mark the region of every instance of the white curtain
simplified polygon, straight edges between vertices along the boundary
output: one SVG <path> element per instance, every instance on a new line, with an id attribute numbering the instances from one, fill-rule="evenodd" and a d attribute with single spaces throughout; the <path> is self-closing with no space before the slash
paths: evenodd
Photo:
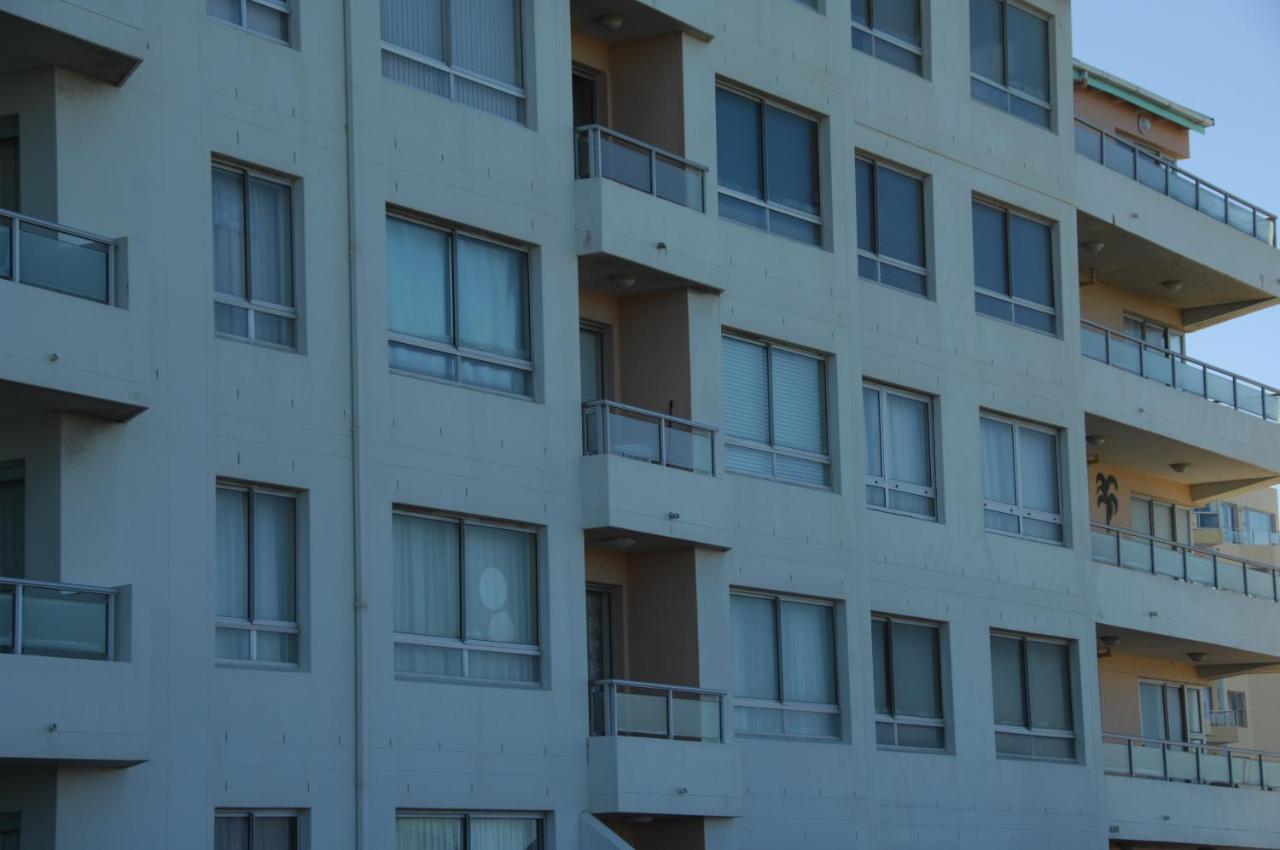
<path id="1" fill-rule="evenodd" d="M 722 337 L 722 362 L 724 389 L 723 410 L 725 433 L 731 436 L 763 443 L 769 442 L 767 355 L 765 346 L 729 337 Z"/>
<path id="2" fill-rule="evenodd" d="M 463 846 L 462 832 L 463 822 L 462 818 L 400 817 L 396 819 L 396 850 L 462 850 Z"/>
<path id="3" fill-rule="evenodd" d="M 245 815 L 234 815 L 232 816 L 219 816 L 215 818 L 214 850 L 249 850 L 250 845 L 249 824 L 249 817 Z"/>
<path id="4" fill-rule="evenodd" d="M 825 394 L 825 372 L 823 360 L 776 348 L 771 351 L 772 413 L 775 445 L 821 454 L 825 454 L 827 449 Z"/>
<path id="5" fill-rule="evenodd" d="M 736 594 L 731 596 L 734 696 L 775 701 L 780 699 L 776 645 L 777 630 L 775 604 L 771 599 Z"/>
<path id="6" fill-rule="evenodd" d="M 1074 727 L 1068 646 L 1031 640 L 1026 642 L 1028 677 L 1028 688 L 1032 714 L 1030 727 L 1072 731 Z"/>
<path id="7" fill-rule="evenodd" d="M 888 394 L 889 477 L 895 480 L 925 486 L 932 486 L 929 405 L 922 401 L 893 394 Z"/>
<path id="8" fill-rule="evenodd" d="M 248 494 L 244 491 L 219 487 L 216 494 L 217 612 L 219 616 L 248 619 Z"/>
<path id="9" fill-rule="evenodd" d="M 23 479 L 19 478 L 15 480 L 0 480 L 0 575 L 12 578 L 20 578 L 24 576 L 25 564 L 24 543 L 25 537 L 25 500 Z"/>
<path id="10" fill-rule="evenodd" d="M 295 591 L 296 557 L 296 535 L 295 500 L 291 497 L 258 492 L 253 495 L 253 560 L 254 618 L 291 622 L 296 620 Z"/>
<path id="11" fill-rule="evenodd" d="M 985 499 L 1013 506 L 1016 501 L 1016 490 L 1014 476 L 1014 429 L 1010 424 L 983 418 L 981 424 L 983 494 Z"/>
<path id="12" fill-rule="evenodd" d="M 214 265 L 215 289 L 219 292 L 245 298 L 245 276 L 244 235 L 245 231 L 243 178 L 241 174 L 214 167 L 212 173 Z"/>
<path id="13" fill-rule="evenodd" d="M 1046 101 L 1050 99 L 1049 84 L 1049 51 L 1048 24 L 1045 19 L 1008 4 L 1006 8 L 1006 33 L 1008 56 L 1008 85 L 1012 88 L 1032 95 Z"/>
<path id="14" fill-rule="evenodd" d="M 388 326 L 391 331 L 451 344 L 453 340 L 452 304 L 449 235 L 445 232 L 389 216 L 386 220 L 386 274 L 388 294 Z"/>
<path id="15" fill-rule="evenodd" d="M 526 532 L 467 524 L 464 530 L 464 553 L 467 638 L 506 643 L 532 645 L 537 643 L 536 624 L 536 536 Z"/>
<path id="16" fill-rule="evenodd" d="M 869 387 L 863 387 L 863 402 L 865 437 L 865 452 L 866 474 L 870 476 L 881 477 L 883 473 L 883 469 L 881 452 L 882 440 L 880 413 L 880 391 Z"/>
<path id="17" fill-rule="evenodd" d="M 1021 472 L 1022 506 L 1030 509 L 1055 514 L 1060 512 L 1057 461 L 1057 440 L 1054 435 L 1033 429 L 1019 428 Z"/>
<path id="18" fill-rule="evenodd" d="M 472 817 L 470 821 L 470 841 L 468 850 L 539 850 L 538 821 L 531 818 L 490 818 Z"/>
<path id="19" fill-rule="evenodd" d="M 1152 534 L 1151 509 L 1151 501 L 1145 498 L 1133 496 L 1130 500 L 1130 528 L 1138 533 Z"/>
<path id="20" fill-rule="evenodd" d="M 290 191 L 288 186 L 255 178 L 249 178 L 249 196 L 251 295 L 253 299 L 287 307 L 293 307 L 292 262 L 292 231 Z"/>
<path id="21" fill-rule="evenodd" d="M 444 0 L 381 0 L 380 7 L 382 40 L 443 62 L 448 60 L 445 54 L 446 36 L 444 25 Z"/>
<path id="22" fill-rule="evenodd" d="M 930 626 L 895 621 L 892 625 L 892 639 L 895 713 L 901 716 L 942 718 L 940 683 L 938 630 Z"/>
<path id="23" fill-rule="evenodd" d="M 991 640 L 992 681 L 995 724 L 999 725 L 1026 726 L 1027 722 L 1024 699 L 1024 684 L 1022 668 L 1021 643 L 1019 639 L 992 635 Z"/>
<path id="24" fill-rule="evenodd" d="M 393 519 L 394 604 L 394 628 L 395 632 L 453 638 L 460 638 L 458 538 L 458 524 L 400 514 L 394 514 Z"/>
<path id="25" fill-rule="evenodd" d="M 450 13 L 454 51 L 452 64 L 516 87 L 523 87 L 519 0 L 451 0 Z"/>
<path id="26" fill-rule="evenodd" d="M 529 310 L 527 268 L 527 255 L 516 250 L 459 235 L 457 239 L 458 313 L 458 340 L 460 345 L 523 360 L 531 359 L 529 336 Z"/>
<path id="27" fill-rule="evenodd" d="M 783 692 L 783 700 L 831 705 L 837 703 L 836 688 L 833 610 L 831 606 L 785 601 L 781 603 Z"/>

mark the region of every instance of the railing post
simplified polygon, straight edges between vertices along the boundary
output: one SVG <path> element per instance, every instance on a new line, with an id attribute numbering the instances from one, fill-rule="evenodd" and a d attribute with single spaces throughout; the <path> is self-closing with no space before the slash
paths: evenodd
<path id="1" fill-rule="evenodd" d="M 1196 784 L 1204 784 L 1201 764 L 1203 749 L 1201 746 L 1196 746 L 1192 749 L 1195 754 L 1196 776 Z"/>
<path id="2" fill-rule="evenodd" d="M 1229 749 L 1224 749 L 1223 751 L 1226 756 L 1226 758 L 1228 769 L 1228 786 L 1235 787 L 1234 768 L 1234 757 Z"/>
<path id="3" fill-rule="evenodd" d="M 667 429 L 668 425 L 667 421 L 663 416 L 658 416 L 659 436 L 659 465 L 668 466 L 667 447 Z"/>
<path id="4" fill-rule="evenodd" d="M 1136 777 L 1136 771 L 1134 753 L 1134 743 L 1132 738 L 1126 739 L 1128 766 L 1128 775 L 1131 777 Z"/>
<path id="5" fill-rule="evenodd" d="M 1220 589 L 1219 571 L 1218 562 L 1218 556 L 1214 554 L 1210 556 L 1213 570 L 1213 585 L 1215 589 Z"/>
<path id="6" fill-rule="evenodd" d="M 15 217 L 11 219 L 12 224 L 10 237 L 11 239 L 11 272 L 13 282 L 18 283 L 22 282 L 21 269 L 21 258 L 20 254 L 21 242 L 20 234 L 21 220 Z"/>
<path id="7" fill-rule="evenodd" d="M 1107 328 L 1104 332 L 1104 353 L 1105 361 L 1108 365 L 1112 365 L 1111 347 L 1110 343 L 1111 337 L 1111 331 Z"/>
<path id="8" fill-rule="evenodd" d="M 1161 743 L 1162 761 L 1162 767 L 1163 777 L 1167 782 L 1170 778 L 1169 768 L 1168 765 L 1168 744 L 1163 742 Z"/>
<path id="9" fill-rule="evenodd" d="M 609 682 L 604 685 L 607 695 L 606 703 L 607 705 L 606 728 L 606 734 L 609 736 L 617 736 L 618 732 L 617 717 L 617 686 L 614 682 Z"/>
<path id="10" fill-rule="evenodd" d="M 14 601 L 13 632 L 13 654 L 18 655 L 22 655 L 23 611 L 24 606 L 23 599 L 23 585 L 15 584 Z"/>
<path id="11" fill-rule="evenodd" d="M 601 425 L 600 426 L 602 430 L 601 439 L 602 452 L 607 455 L 612 454 L 611 445 L 611 423 L 612 411 L 607 401 L 600 401 L 599 405 Z"/>
<path id="12" fill-rule="evenodd" d="M 666 694 L 667 724 L 667 739 L 674 739 L 674 727 L 673 723 L 674 717 L 674 691 L 668 687 Z"/>
<path id="13" fill-rule="evenodd" d="M 591 176 L 603 178 L 602 148 L 603 144 L 602 134 L 598 126 L 592 128 L 589 132 L 591 154 L 594 165 L 594 172 Z"/>
<path id="14" fill-rule="evenodd" d="M 1236 376 L 1233 374 L 1231 379 L 1232 383 L 1232 393 L 1233 397 L 1232 402 L 1233 409 L 1239 410 L 1238 395 L 1238 385 Z"/>
<path id="15" fill-rule="evenodd" d="M 652 148 L 648 152 L 650 171 L 650 193 L 657 197 L 657 154 Z"/>

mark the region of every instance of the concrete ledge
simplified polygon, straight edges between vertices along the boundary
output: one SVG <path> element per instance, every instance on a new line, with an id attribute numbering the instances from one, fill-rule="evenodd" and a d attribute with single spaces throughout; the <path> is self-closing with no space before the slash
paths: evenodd
<path id="1" fill-rule="evenodd" d="M 1280 848 L 1280 793 L 1246 788 L 1227 788 L 1118 776 L 1105 776 L 1103 796 L 1112 840 L 1151 842 L 1192 846 Z"/>
<path id="2" fill-rule="evenodd" d="M 664 539 L 673 544 L 692 544 L 727 550 L 733 541 L 730 495 L 724 481 L 718 477 L 669 468 L 613 455 L 593 455 L 582 458 L 583 527 L 595 537 L 606 537 L 617 531 Z"/>
<path id="3" fill-rule="evenodd" d="M 737 817 L 741 811 L 741 767 L 737 747 L 725 744 L 630 737 L 591 737 L 588 742 L 590 805 L 594 813 L 634 813 L 714 817 Z"/>

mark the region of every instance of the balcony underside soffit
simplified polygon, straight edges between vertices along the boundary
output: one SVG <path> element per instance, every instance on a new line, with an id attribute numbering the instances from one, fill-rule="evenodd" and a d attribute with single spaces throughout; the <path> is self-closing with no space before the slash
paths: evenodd
<path id="1" fill-rule="evenodd" d="M 139 57 L 130 56 L 69 34 L 5 12 L 0 12 L 0 76 L 43 67 L 65 67 L 91 78 L 116 86 L 120 86 L 141 62 Z"/>
<path id="2" fill-rule="evenodd" d="M 1111 651 L 1115 657 L 1130 656 L 1196 664 L 1196 673 L 1201 679 L 1212 680 L 1249 673 L 1271 673 L 1280 671 L 1280 658 L 1236 648 L 1107 625 L 1098 624 L 1097 637 L 1112 640 Z"/>
<path id="3" fill-rule="evenodd" d="M 574 29 L 606 43 L 618 43 L 675 32 L 685 32 L 704 41 L 711 41 L 711 34 L 688 25 L 656 9 L 650 0 L 571 0 L 571 22 Z M 606 25 L 601 21 L 617 22 L 616 28 Z"/>
<path id="4" fill-rule="evenodd" d="M 1280 470 L 1272 470 L 1241 460 L 1222 455 L 1148 431 L 1126 425 L 1092 414 L 1086 414 L 1086 434 L 1105 438 L 1100 446 L 1088 446 L 1089 460 L 1124 467 L 1178 484 L 1189 485 L 1192 498 L 1198 504 L 1280 482 Z M 1171 464 L 1190 464 L 1182 473 L 1174 471 Z"/>
<path id="5" fill-rule="evenodd" d="M 1081 246 L 1102 244 L 1101 250 L 1095 251 L 1082 247 L 1079 251 L 1079 267 L 1082 287 L 1096 280 L 1168 303 L 1179 310 L 1186 330 L 1192 331 L 1276 302 L 1261 280 L 1253 285 L 1209 268 L 1167 248 L 1142 238 L 1116 225 L 1081 212 L 1078 216 L 1078 240 Z M 1173 292 L 1165 284 L 1170 281 L 1180 281 L 1180 286 Z"/>

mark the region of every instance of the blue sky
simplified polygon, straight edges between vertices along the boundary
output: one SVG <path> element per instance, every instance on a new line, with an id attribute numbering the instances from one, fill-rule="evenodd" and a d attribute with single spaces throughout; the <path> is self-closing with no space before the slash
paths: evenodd
<path id="1" fill-rule="evenodd" d="M 1277 47 L 1280 43 L 1280 0 L 1072 0 L 1073 56 L 1214 118 L 1217 123 L 1202 135 L 1192 135 L 1192 156 L 1183 164 L 1189 171 L 1273 213 L 1280 213 L 1280 95 L 1276 95 Z M 1188 354 L 1280 388 L 1280 307 L 1274 307 L 1195 333 L 1188 338 Z"/>

